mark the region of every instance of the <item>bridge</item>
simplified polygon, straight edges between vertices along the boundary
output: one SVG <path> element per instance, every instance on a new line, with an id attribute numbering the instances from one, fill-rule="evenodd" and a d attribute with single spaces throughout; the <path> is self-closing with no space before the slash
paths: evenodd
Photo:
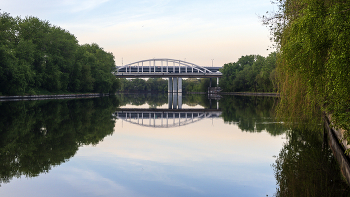
<path id="1" fill-rule="evenodd" d="M 215 109 L 146 109 L 128 108 L 124 108 L 114 113 L 117 118 L 132 124 L 143 126 L 145 127 L 164 128 L 178 127 L 194 123 L 207 118 L 219 118 L 221 114 L 221 110 Z"/>
<path id="2" fill-rule="evenodd" d="M 141 126 L 159 128 L 166 128 L 183 126 L 188 124 L 197 122 L 206 118 L 219 118 L 222 112 L 219 108 L 219 100 L 216 101 L 216 109 L 208 109 L 201 109 L 195 108 L 183 109 L 182 102 L 182 93 L 168 93 L 168 109 L 146 108 L 122 108 L 115 112 L 114 115 L 117 118 L 130 123 L 139 125 Z M 147 124 L 147 119 L 149 120 Z M 211 104 L 211 98 L 210 101 Z"/>
<path id="3" fill-rule="evenodd" d="M 182 78 L 217 78 L 217 85 L 219 81 L 219 77 L 222 77 L 222 74 L 219 70 L 220 67 L 202 67 L 192 63 L 180 60 L 163 58 L 164 59 L 151 59 L 143 60 L 131 63 L 120 67 L 116 67 L 116 71 L 114 75 L 119 78 L 168 78 L 168 92 L 182 92 Z"/>

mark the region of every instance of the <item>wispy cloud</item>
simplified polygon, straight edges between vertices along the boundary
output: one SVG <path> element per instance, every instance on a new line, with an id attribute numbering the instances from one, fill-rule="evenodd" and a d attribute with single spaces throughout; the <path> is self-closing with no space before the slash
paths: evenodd
<path id="1" fill-rule="evenodd" d="M 75 13 L 80 12 L 86 10 L 92 10 L 96 8 L 109 1 L 111 0 L 63 0 L 61 6 L 67 8 L 67 10 L 71 10 L 69 11 Z"/>
<path id="2" fill-rule="evenodd" d="M 70 0 L 58 1 L 34 0 L 30 1 L 22 0 L 2 0 L 2 11 L 10 12 L 14 16 L 19 15 L 23 16 L 32 15 L 48 21 L 69 31 L 77 37 L 80 43 L 90 43 L 95 42 L 111 52 L 119 59 L 123 58 L 132 61 L 137 61 L 144 57 L 156 57 L 185 58 L 192 59 L 197 65 L 211 64 L 211 59 L 215 59 L 214 64 L 221 66 L 226 63 L 235 61 L 243 55 L 254 54 L 267 55 L 269 51 L 265 51 L 270 44 L 268 29 L 263 27 L 257 16 L 264 13 L 272 8 L 269 1 L 253 0 L 242 1 L 238 0 L 137 0 L 130 1 L 116 0 Z"/>
<path id="3" fill-rule="evenodd" d="M 76 190 L 83 191 L 90 196 L 113 196 L 117 195 L 121 197 L 125 196 L 130 197 L 135 196 L 142 197 L 142 195 L 138 194 L 124 186 L 112 180 L 102 176 L 102 175 L 93 171 L 75 168 L 68 168 L 63 171 L 61 169 L 61 175 L 58 175 L 59 178 L 66 182 L 72 187 Z M 89 187 L 86 187 L 86 184 L 89 184 Z"/>

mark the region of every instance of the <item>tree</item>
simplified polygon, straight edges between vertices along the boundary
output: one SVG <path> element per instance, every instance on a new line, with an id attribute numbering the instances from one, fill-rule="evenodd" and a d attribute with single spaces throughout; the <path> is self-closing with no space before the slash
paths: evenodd
<path id="1" fill-rule="evenodd" d="M 119 85 L 118 81 L 112 73 L 115 69 L 114 58 L 113 54 L 106 52 L 96 44 L 86 45 L 80 46 L 75 36 L 71 34 L 66 30 L 52 25 L 47 21 L 41 20 L 35 17 L 18 18 L 13 18 L 7 13 L 0 13 L 0 86 L 0 93 L 5 95 L 34 94 L 38 91 L 63 92 L 111 92 L 116 91 Z"/>
<path id="2" fill-rule="evenodd" d="M 279 59 L 275 76 L 278 82 L 277 84 L 281 97 L 281 102 L 279 102 L 279 109 L 280 117 L 289 117 L 306 121 L 316 113 L 323 111 L 332 115 L 332 119 L 333 123 L 347 131 L 344 136 L 350 141 L 350 101 L 349 97 L 350 93 L 350 67 L 348 66 L 350 61 L 350 48 L 348 47 L 350 43 L 350 1 L 329 1 L 307 0 L 280 0 L 276 1 L 279 8 L 277 12 L 267 17 L 263 17 L 263 22 L 271 27 L 272 40 L 276 41 Z"/>
<path id="3" fill-rule="evenodd" d="M 275 91 L 272 80 L 275 80 L 270 77 L 276 66 L 276 54 L 275 52 L 266 57 L 266 58 L 259 55 L 252 55 L 242 56 L 237 62 L 225 64 L 220 71 L 224 74 L 220 82 L 220 86 L 224 91 L 231 92 L 239 92 L 243 91 L 252 92 L 270 92 Z"/>

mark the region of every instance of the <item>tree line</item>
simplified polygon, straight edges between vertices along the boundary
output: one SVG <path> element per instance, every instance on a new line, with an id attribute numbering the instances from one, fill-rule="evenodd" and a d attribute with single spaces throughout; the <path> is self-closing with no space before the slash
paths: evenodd
<path id="1" fill-rule="evenodd" d="M 336 125 L 346 130 L 345 137 L 350 143 L 350 69 L 349 65 L 350 61 L 350 0 L 332 0 L 328 1 L 310 0 L 276 0 L 275 2 L 279 9 L 275 12 L 262 18 L 264 23 L 270 27 L 272 37 L 271 39 L 275 41 L 279 56 L 276 70 L 278 74 L 277 86 L 281 96 L 281 100 L 279 103 L 279 112 L 281 117 L 288 117 L 307 120 L 314 114 L 323 111 L 332 115 L 332 122 Z"/>
<path id="2" fill-rule="evenodd" d="M 0 103 L 0 186 L 4 183 L 9 183 L 13 177 L 19 177 L 23 176 L 30 177 L 34 177 L 40 174 L 49 172 L 53 167 L 61 164 L 67 161 L 76 154 L 80 146 L 85 145 L 96 145 L 107 136 L 112 134 L 116 119 L 112 115 L 119 105 L 118 100 L 114 97 L 101 97 L 92 99 L 68 100 L 28 101 L 11 102 L 4 104 Z"/>
<path id="3" fill-rule="evenodd" d="M 220 69 L 223 75 L 219 81 L 219 85 L 223 91 L 228 92 L 277 92 L 276 79 L 276 52 L 272 52 L 274 53 L 269 54 L 266 58 L 262 56 L 258 55 L 250 55 L 242 56 L 237 62 L 229 63 L 225 64 L 222 69 Z"/>
<path id="4" fill-rule="evenodd" d="M 224 64 L 220 71 L 224 75 L 219 80 L 219 87 L 225 92 L 277 92 L 276 69 L 277 52 L 272 52 L 266 57 L 258 55 L 249 55 L 243 56 L 236 62 Z M 167 92 L 168 82 L 166 79 L 156 78 L 152 78 L 147 80 L 141 79 L 133 79 L 129 80 L 125 79 L 121 79 L 120 87 L 119 90 L 125 92 L 140 91 Z M 217 87 L 217 78 L 208 79 L 210 78 L 189 78 L 187 79 L 183 79 L 182 84 L 183 92 L 207 92 L 210 85 L 210 79 L 211 81 L 211 87 Z"/>
<path id="5" fill-rule="evenodd" d="M 268 132 L 271 136 L 277 136 L 285 133 L 287 129 L 282 126 L 284 125 L 280 122 L 276 122 L 274 119 L 273 105 L 279 99 L 272 97 L 259 97 L 237 96 L 224 96 L 220 101 L 220 107 L 222 110 L 222 117 L 225 123 L 233 124 L 238 126 L 242 131 L 247 132 L 260 132 L 264 131 Z"/>
<path id="6" fill-rule="evenodd" d="M 55 92 L 106 92 L 115 91 L 118 87 L 118 81 L 111 72 L 115 69 L 114 57 L 112 53 L 108 53 L 96 44 L 89 44 L 79 45 L 75 36 L 66 30 L 56 26 L 52 25 L 48 22 L 35 17 L 27 17 L 23 19 L 11 16 L 3 11 L 0 15 L 0 95 L 14 95 L 33 94 Z"/>
<path id="7" fill-rule="evenodd" d="M 128 79 L 123 78 L 121 79 L 120 80 L 120 86 L 118 90 L 124 92 L 167 92 L 168 88 L 168 81 L 164 79 L 160 78 L 150 78 L 147 80 L 142 79 L 138 78 L 128 80 Z"/>
<path id="8" fill-rule="evenodd" d="M 157 78 L 150 78 L 146 80 L 144 79 L 137 78 L 135 79 L 120 79 L 120 85 L 118 90 L 122 92 L 167 92 L 168 90 L 168 81 L 167 79 Z M 185 92 L 206 92 L 209 86 L 210 80 L 211 79 L 203 79 L 190 78 L 186 79 L 182 79 L 182 91 Z M 216 79 L 212 79 L 212 87 L 216 86 Z"/>
<path id="9" fill-rule="evenodd" d="M 143 94 L 117 94 L 116 97 L 118 99 L 120 106 L 124 106 L 128 104 L 133 105 L 139 106 L 141 105 L 148 104 L 151 108 L 155 108 L 168 104 L 168 95 L 166 94 L 159 94 L 145 93 Z M 210 102 L 206 95 L 204 94 L 183 94 L 182 97 L 182 103 L 187 105 L 189 106 L 193 106 L 200 105 L 206 108 L 210 108 Z M 213 107 L 216 108 L 216 106 Z"/>

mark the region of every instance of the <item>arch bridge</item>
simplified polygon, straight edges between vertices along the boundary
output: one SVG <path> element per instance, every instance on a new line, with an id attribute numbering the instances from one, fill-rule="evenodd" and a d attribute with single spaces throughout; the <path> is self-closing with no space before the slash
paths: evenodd
<path id="1" fill-rule="evenodd" d="M 115 76 L 119 78 L 168 78 L 168 92 L 182 92 L 182 78 L 217 78 L 217 84 L 219 77 L 222 77 L 222 73 L 220 72 L 218 67 L 202 67 L 192 63 L 180 60 L 172 59 L 162 58 L 160 59 L 151 59 L 143 60 L 131 63 L 120 67 L 116 67 Z"/>
<path id="2" fill-rule="evenodd" d="M 168 128 L 184 126 L 189 124 L 194 123 L 207 118 L 219 118 L 221 114 L 221 111 L 217 109 L 157 109 L 135 109 L 125 108 L 118 111 L 114 113 L 117 118 L 130 123 L 133 124 L 146 127 L 161 128 Z"/>

